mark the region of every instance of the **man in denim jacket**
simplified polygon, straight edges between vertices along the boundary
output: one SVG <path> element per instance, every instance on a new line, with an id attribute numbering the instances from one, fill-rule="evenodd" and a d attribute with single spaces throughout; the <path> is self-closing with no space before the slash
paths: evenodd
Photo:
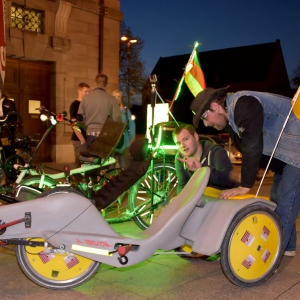
<path id="1" fill-rule="evenodd" d="M 291 99 L 286 97 L 274 94 L 250 91 L 243 91 L 230 94 L 226 93 L 227 88 L 216 89 L 208 88 L 200 92 L 193 101 L 190 108 L 194 113 L 193 123 L 197 128 L 201 119 L 205 126 L 213 127 L 218 130 L 227 130 L 235 146 L 243 154 L 243 160 L 241 174 L 241 186 L 221 192 L 220 199 L 226 199 L 230 196 L 247 194 L 254 184 L 256 173 L 259 167 L 265 167 L 272 153 L 286 118 L 291 108 Z M 276 212 L 280 218 L 284 232 L 284 247 L 286 256 L 294 256 L 296 248 L 296 232 L 295 223 L 300 207 L 300 121 L 292 112 L 275 152 L 269 168 L 275 172 L 271 193 L 271 200 L 277 204 Z"/>

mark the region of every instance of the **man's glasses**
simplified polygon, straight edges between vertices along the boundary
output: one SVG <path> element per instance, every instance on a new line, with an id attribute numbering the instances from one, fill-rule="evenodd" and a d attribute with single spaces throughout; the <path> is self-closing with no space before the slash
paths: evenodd
<path id="1" fill-rule="evenodd" d="M 208 114 L 210 110 L 208 110 L 204 112 L 200 119 L 202 120 L 206 120 L 208 116 Z"/>

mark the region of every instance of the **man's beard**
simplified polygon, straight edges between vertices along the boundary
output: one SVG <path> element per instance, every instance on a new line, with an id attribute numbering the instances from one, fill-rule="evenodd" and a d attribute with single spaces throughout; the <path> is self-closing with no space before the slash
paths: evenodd
<path id="1" fill-rule="evenodd" d="M 214 128 L 220 131 L 224 129 L 226 126 L 228 121 L 226 116 L 225 113 L 221 112 L 223 113 L 218 113 L 219 119 L 222 121 L 218 124 L 213 126 L 213 128 Z"/>

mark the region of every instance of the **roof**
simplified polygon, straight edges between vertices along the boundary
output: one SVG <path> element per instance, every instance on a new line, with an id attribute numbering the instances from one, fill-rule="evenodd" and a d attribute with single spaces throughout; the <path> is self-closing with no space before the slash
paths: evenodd
<path id="1" fill-rule="evenodd" d="M 279 40 L 275 42 L 255 45 L 253 45 L 202 52 L 198 52 L 198 56 L 202 69 L 204 73 L 207 86 L 217 88 L 223 87 L 229 85 L 256 83 L 258 82 L 265 83 L 269 80 L 271 69 L 274 74 L 274 61 L 278 71 L 281 75 L 281 81 L 285 81 L 285 88 L 289 88 L 289 81 Z M 176 90 L 178 84 L 184 71 L 185 66 L 189 60 L 190 54 L 166 57 L 161 57 L 151 73 L 157 75 L 159 82 L 159 87 L 163 89 L 167 87 L 170 92 Z M 171 95 L 166 95 L 168 99 L 172 98 L 175 92 Z M 268 90 L 268 92 L 276 92 L 274 91 Z"/>
<path id="2" fill-rule="evenodd" d="M 240 90 L 252 90 L 275 93 L 286 95 L 290 92 L 290 85 L 281 48 L 280 41 L 276 40 L 275 42 L 231 48 L 202 52 L 198 52 L 198 56 L 205 78 L 207 87 L 220 88 L 229 85 L 228 92 L 234 92 Z M 162 99 L 166 100 L 172 100 L 174 96 L 180 80 L 183 75 L 184 69 L 190 57 L 190 53 L 188 54 L 166 57 L 160 57 L 151 74 L 156 74 L 158 79 L 157 89 Z M 181 92 L 172 109 L 174 115 L 177 121 L 191 123 L 192 117 L 191 113 L 189 109 L 189 105 L 194 97 L 184 83 L 182 86 Z"/>

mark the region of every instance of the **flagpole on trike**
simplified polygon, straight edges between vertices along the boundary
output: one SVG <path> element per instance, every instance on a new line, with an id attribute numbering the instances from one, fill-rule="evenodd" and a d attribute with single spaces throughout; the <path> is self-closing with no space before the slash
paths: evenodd
<path id="1" fill-rule="evenodd" d="M 259 185 L 258 189 L 256 193 L 255 198 L 257 198 L 264 179 L 268 170 L 268 168 L 270 164 L 277 147 L 283 132 L 285 128 L 290 116 L 292 112 L 295 107 L 296 101 L 297 103 L 297 107 L 298 111 L 294 111 L 295 114 L 298 119 L 300 119 L 300 104 L 298 105 L 299 102 L 297 102 L 300 96 L 300 86 L 299 86 L 297 91 L 294 96 L 291 102 L 292 102 L 292 105 L 290 110 L 283 125 L 282 129 L 277 140 L 272 153 L 269 160 Z"/>
<path id="2" fill-rule="evenodd" d="M 169 111 L 170 111 L 173 105 L 174 101 L 178 98 L 180 90 L 181 90 L 181 86 L 185 77 L 185 76 L 187 72 L 187 67 L 191 62 L 194 58 L 197 47 L 201 44 L 196 41 L 194 44 L 194 47 L 187 63 L 182 76 L 180 80 L 177 88 L 170 105 Z"/>

